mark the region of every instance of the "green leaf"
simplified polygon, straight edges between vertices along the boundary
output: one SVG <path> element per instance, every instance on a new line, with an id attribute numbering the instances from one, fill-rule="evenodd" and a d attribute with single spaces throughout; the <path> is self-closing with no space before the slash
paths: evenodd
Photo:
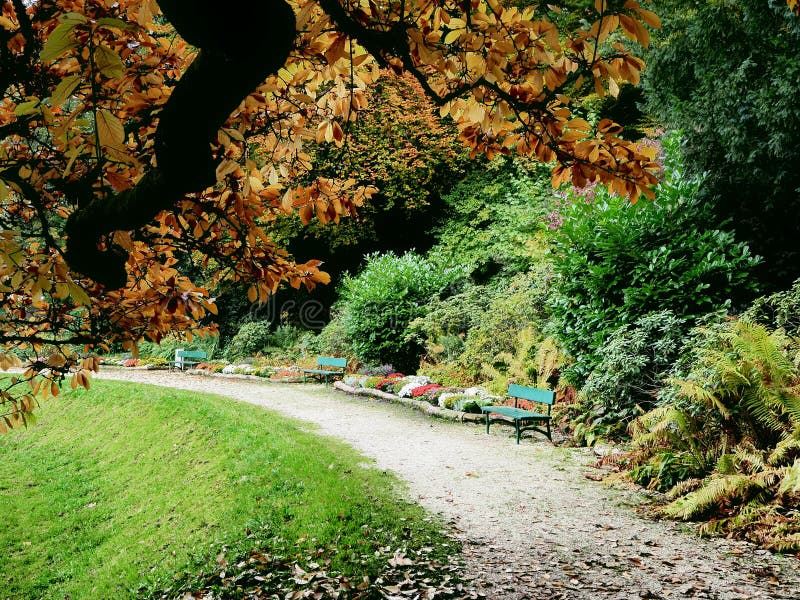
<path id="1" fill-rule="evenodd" d="M 118 54 L 114 51 L 106 46 L 101 44 L 96 47 L 94 57 L 95 64 L 99 70 L 105 77 L 113 79 L 121 77 L 125 70 L 124 64 Z"/>
<path id="2" fill-rule="evenodd" d="M 103 109 L 97 112 L 96 121 L 97 132 L 101 146 L 112 147 L 118 148 L 122 146 L 125 138 L 124 128 L 119 119 L 108 110 Z"/>
<path id="3" fill-rule="evenodd" d="M 58 20 L 62 23 L 69 23 L 73 25 L 84 24 L 88 21 L 85 15 L 75 12 L 67 12 Z"/>
<path id="4" fill-rule="evenodd" d="M 106 17 L 97 20 L 96 27 L 111 27 L 126 30 L 131 30 L 135 29 L 135 26 L 120 19 L 116 18 Z"/>
<path id="5" fill-rule="evenodd" d="M 78 73 L 64 78 L 56 87 L 51 97 L 51 107 L 59 107 L 66 101 L 76 88 L 81 81 L 81 77 Z"/>
<path id="6" fill-rule="evenodd" d="M 22 116 L 39 112 L 40 100 L 34 99 L 18 104 L 15 108 L 14 112 L 15 116 Z"/>
<path id="7" fill-rule="evenodd" d="M 76 47 L 76 44 L 71 35 L 73 28 L 79 23 L 71 21 L 65 21 L 60 24 L 53 30 L 45 43 L 40 56 L 42 62 L 49 62 L 59 57 L 68 51 Z"/>

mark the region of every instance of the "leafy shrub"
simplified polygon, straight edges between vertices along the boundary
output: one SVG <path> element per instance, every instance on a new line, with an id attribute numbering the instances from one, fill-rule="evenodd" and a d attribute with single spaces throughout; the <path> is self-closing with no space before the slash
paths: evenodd
<path id="1" fill-rule="evenodd" d="M 795 337 L 800 336 L 800 280 L 796 280 L 789 290 L 756 299 L 742 316 L 743 319 L 761 324 L 770 329 L 783 329 L 788 336 Z"/>
<path id="2" fill-rule="evenodd" d="M 670 490 L 671 502 L 663 512 L 673 518 L 708 521 L 700 528 L 706 534 L 739 532 L 753 540 L 778 550 L 800 551 L 800 522 L 797 511 L 800 500 L 800 372 L 792 359 L 797 349 L 780 333 L 771 333 L 762 326 L 742 321 L 729 321 L 726 325 L 698 330 L 698 346 L 693 350 L 691 367 L 685 378 L 670 381 L 682 403 L 668 402 L 635 420 L 631 426 L 634 442 L 633 477 L 651 487 Z M 655 465 L 666 460 L 665 467 L 656 471 Z"/>
<path id="3" fill-rule="evenodd" d="M 550 265 L 548 261 L 541 261 L 534 269 L 511 278 L 503 288 L 494 295 L 485 312 L 475 325 L 468 331 L 460 361 L 466 366 L 472 366 L 475 379 L 484 379 L 482 365 L 497 362 L 497 356 L 512 357 L 520 354 L 520 344 L 534 346 L 545 337 L 543 332 L 548 313 L 546 307 L 546 298 L 549 292 L 551 277 Z M 517 333 L 525 329 L 529 332 L 523 341 Z"/>
<path id="4" fill-rule="evenodd" d="M 719 229 L 702 229 L 710 220 L 709 209 L 696 198 L 701 181 L 683 177 L 677 167 L 667 164 L 665 180 L 658 186 L 655 202 L 642 201 L 632 206 L 626 199 L 611 196 L 603 187 L 570 193 L 561 211 L 562 224 L 555 237 L 554 266 L 556 277 L 548 300 L 554 323 L 554 331 L 575 363 L 564 373 L 570 383 L 582 388 L 591 372 L 597 368 L 602 358 L 600 348 L 614 331 L 651 312 L 670 309 L 678 318 L 691 318 L 726 307 L 734 308 L 751 299 L 757 290 L 749 274 L 758 261 L 744 244 L 736 242 L 731 232 Z"/>
<path id="5" fill-rule="evenodd" d="M 295 346 L 303 333 L 302 330 L 290 324 L 280 324 L 275 327 L 273 332 L 268 336 L 266 346 L 271 349 L 276 349 L 284 352 Z"/>
<path id="6" fill-rule="evenodd" d="M 590 411 L 594 425 L 618 425 L 623 431 L 632 418 L 654 407 L 665 377 L 682 350 L 688 329 L 686 321 L 676 316 L 670 311 L 660 311 L 643 316 L 630 325 L 625 325 L 614 331 L 599 349 L 600 361 L 588 378 L 581 391 L 582 401 L 592 407 Z"/>
<path id="7" fill-rule="evenodd" d="M 138 353 L 140 358 L 160 358 L 169 361 L 174 360 L 175 352 L 178 348 L 194 351 L 204 351 L 210 359 L 217 352 L 219 339 L 216 337 L 209 337 L 203 338 L 195 337 L 191 343 L 171 337 L 166 337 L 158 344 L 145 340 L 138 343 Z"/>
<path id="8" fill-rule="evenodd" d="M 230 359 L 252 356 L 261 351 L 268 345 L 271 339 L 270 321 L 253 321 L 242 324 L 225 349 L 225 356 Z"/>
<path id="9" fill-rule="evenodd" d="M 509 277 L 528 270 L 533 266 L 538 254 L 537 235 L 544 230 L 544 218 L 552 195 L 551 176 L 548 168 L 538 163 L 531 165 L 532 171 L 526 170 L 520 162 L 502 156 L 486 165 L 480 163 L 443 198 L 447 220 L 433 230 L 439 242 L 432 251 L 457 260 L 469 266 L 470 272 L 477 281 L 484 282 L 498 275 Z"/>
<path id="10" fill-rule="evenodd" d="M 353 357 L 353 351 L 348 341 L 346 330 L 345 321 L 342 313 L 333 309 L 331 319 L 318 335 L 316 341 L 319 352 L 326 355 Z"/>
<path id="11" fill-rule="evenodd" d="M 358 358 L 366 362 L 390 362 L 401 370 L 409 372 L 416 370 L 422 349 L 420 344 L 406 342 L 408 324 L 415 318 L 424 314 L 424 304 L 463 277 L 463 268 L 450 267 L 440 262 L 427 259 L 417 254 L 410 252 L 400 256 L 391 253 L 368 256 L 365 268 L 356 276 L 347 276 L 341 281 L 339 305 L 345 336 Z"/>

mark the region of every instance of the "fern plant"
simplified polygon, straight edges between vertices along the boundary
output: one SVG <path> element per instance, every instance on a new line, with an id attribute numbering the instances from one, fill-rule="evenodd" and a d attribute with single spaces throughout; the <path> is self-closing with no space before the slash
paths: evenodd
<path id="1" fill-rule="evenodd" d="M 701 534 L 739 534 L 768 547 L 784 551 L 800 551 L 800 386 L 800 375 L 794 361 L 795 343 L 780 332 L 769 332 L 762 326 L 742 321 L 730 321 L 726 327 L 709 332 L 710 339 L 702 340 L 692 358 L 692 366 L 684 378 L 670 380 L 675 401 L 666 403 L 636 419 L 629 428 L 634 440 L 630 475 L 641 484 L 649 477 L 648 485 L 662 490 L 671 485 L 670 503 L 663 508 L 664 516 L 684 520 L 705 520 L 700 529 Z M 654 469 L 667 455 L 676 456 L 695 469 L 686 469 L 683 481 L 674 482 L 675 470 L 665 472 Z"/>

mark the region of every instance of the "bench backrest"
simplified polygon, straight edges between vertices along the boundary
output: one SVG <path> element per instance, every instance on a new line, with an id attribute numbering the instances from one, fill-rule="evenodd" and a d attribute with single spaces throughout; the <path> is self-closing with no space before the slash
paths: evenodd
<path id="1" fill-rule="evenodd" d="M 508 396 L 514 398 L 523 399 L 543 404 L 552 405 L 555 399 L 555 392 L 553 391 L 540 389 L 514 384 L 509 384 L 508 391 Z"/>
<path id="2" fill-rule="evenodd" d="M 207 356 L 206 352 L 202 351 L 196 351 L 178 350 L 176 354 L 176 359 L 205 359 Z"/>
<path id="3" fill-rule="evenodd" d="M 343 358 L 323 356 L 319 356 L 317 359 L 317 365 L 320 366 L 334 367 L 341 368 L 343 371 L 346 367 L 347 363 L 347 359 Z"/>

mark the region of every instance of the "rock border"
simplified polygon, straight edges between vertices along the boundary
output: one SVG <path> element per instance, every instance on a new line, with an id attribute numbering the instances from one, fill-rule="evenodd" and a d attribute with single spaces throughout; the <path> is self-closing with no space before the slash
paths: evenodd
<path id="1" fill-rule="evenodd" d="M 376 389 L 366 388 L 358 388 L 346 385 L 341 381 L 334 381 L 333 387 L 349 395 L 362 396 L 370 396 L 405 406 L 434 417 L 449 421 L 467 423 L 484 423 L 484 416 L 480 414 L 462 412 L 440 407 L 427 402 L 408 398 L 403 398 L 393 394 Z M 213 373 L 203 370 L 189 369 L 181 372 L 184 374 L 201 377 L 209 377 L 222 379 L 251 381 L 263 383 L 282 384 L 288 384 L 303 383 L 302 378 L 287 378 L 280 380 L 275 380 L 255 375 L 223 373 Z M 122 367 L 114 365 L 107 365 L 103 368 L 153 370 L 140 367 Z"/>
<path id="2" fill-rule="evenodd" d="M 460 422 L 476 423 L 485 421 L 483 415 L 452 410 L 434 405 L 428 402 L 407 398 L 402 398 L 396 395 L 376 389 L 366 388 L 358 388 L 350 386 L 341 381 L 335 381 L 332 386 L 341 391 L 352 395 L 365 396 L 370 396 L 409 407 L 429 415 L 446 420 Z"/>

